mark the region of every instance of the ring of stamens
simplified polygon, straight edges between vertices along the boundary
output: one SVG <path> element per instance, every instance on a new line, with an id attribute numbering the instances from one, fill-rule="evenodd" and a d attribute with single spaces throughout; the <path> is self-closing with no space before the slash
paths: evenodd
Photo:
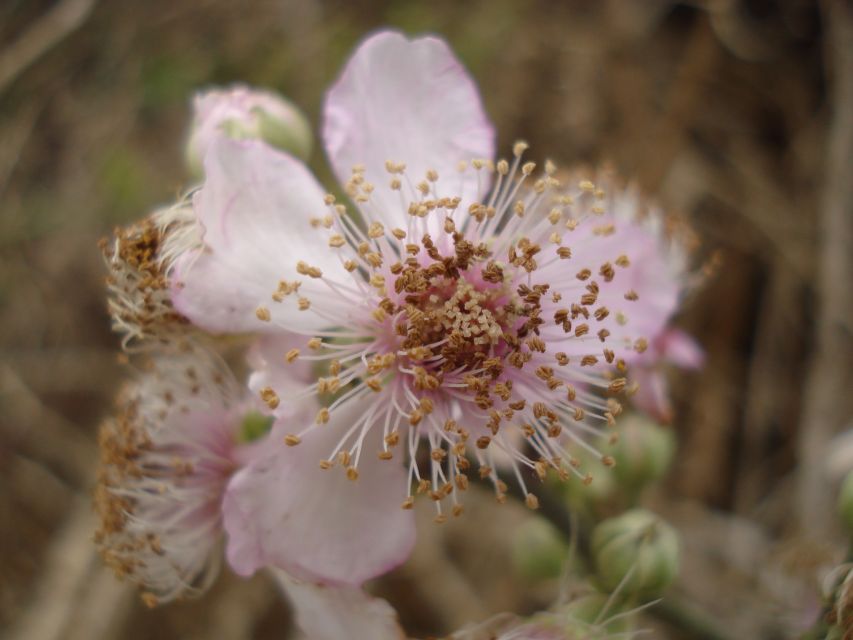
<path id="1" fill-rule="evenodd" d="M 520 467 L 527 467 L 543 479 L 548 469 L 589 482 L 591 477 L 572 452 L 585 448 L 607 464 L 613 461 L 586 442 L 613 425 L 622 408 L 616 397 L 630 390 L 620 349 L 644 350 L 646 339 L 615 336 L 604 324 L 611 315 L 619 327 L 625 325 L 625 312 L 598 303 L 602 289 L 613 285 L 618 270 L 630 267 L 629 257 L 619 253 L 599 263 L 570 267 L 573 251 L 562 241 L 582 224 L 593 224 L 593 237 L 611 236 L 613 224 L 597 224 L 605 193 L 588 180 L 567 188 L 555 177 L 556 167 L 548 161 L 544 175 L 523 191 L 521 186 L 533 177 L 534 163 L 520 163 L 526 144 L 516 144 L 513 162 L 475 160 L 459 170 L 498 173 L 495 189 L 462 211 L 460 198 L 438 196 L 439 175 L 431 170 L 422 182 L 412 184 L 402 163 L 387 162 L 391 189 L 400 192 L 400 205 L 409 215 L 407 228 L 387 229 L 372 206 L 373 185 L 366 181 L 363 167 L 355 167 L 346 189 L 368 221 L 359 227 L 332 195 L 325 197 L 329 214 L 312 220 L 312 225 L 329 233 L 329 249 L 341 252 L 341 261 L 352 280 L 345 283 L 324 276 L 320 269 L 300 261 L 298 274 L 321 281 L 329 290 L 308 298 L 297 295 L 301 282 L 282 282 L 271 298 L 277 304 L 296 297 L 299 310 L 311 309 L 328 322 L 328 328 L 311 334 L 305 351 L 289 351 L 285 360 L 307 359 L 327 363 L 328 370 L 301 395 L 330 394 L 331 400 L 317 416 L 316 424 L 288 436 L 288 444 L 297 445 L 308 430 L 323 427 L 343 402 L 378 394 L 368 410 L 343 435 L 321 467 L 341 465 L 354 480 L 367 430 L 383 429 L 381 460 L 391 460 L 400 447 L 408 458 L 410 486 L 434 499 L 442 520 L 441 501 L 450 496 L 454 515 L 461 512 L 456 494 L 468 487 L 469 454 L 479 463 L 481 476 L 491 478 L 500 501 L 506 493 L 506 484 L 497 477 L 494 451 L 502 452 L 524 492 L 528 493 Z M 344 296 L 355 310 L 343 327 L 326 303 Z M 590 347 L 587 353 L 571 356 L 548 347 L 549 342 L 568 340 Z M 429 447 L 429 478 L 423 477 L 417 453 L 423 439 Z M 563 274 L 557 282 L 536 281 L 538 274 L 560 264 Z M 276 321 L 263 304 L 257 312 L 259 320 Z M 628 304 L 639 297 L 633 289 L 622 295 Z M 519 434 L 528 445 L 524 450 L 512 441 Z M 413 495 L 410 489 L 402 507 L 411 508 Z M 532 493 L 527 503 L 533 508 L 538 504 Z"/>

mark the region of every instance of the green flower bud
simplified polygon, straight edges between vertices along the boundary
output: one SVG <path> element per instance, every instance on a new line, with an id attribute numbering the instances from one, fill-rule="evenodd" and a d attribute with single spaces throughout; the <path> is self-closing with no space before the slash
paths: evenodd
<path id="1" fill-rule="evenodd" d="M 853 470 L 846 475 L 841 487 L 838 503 L 838 508 L 843 524 L 851 531 L 853 531 Z"/>
<path id="2" fill-rule="evenodd" d="M 636 413 L 631 413 L 619 419 L 618 441 L 612 445 L 602 443 L 599 447 L 602 451 L 612 456 L 615 462 L 613 474 L 619 484 L 634 491 L 645 487 L 663 476 L 671 464 L 676 448 L 675 438 L 673 432 Z"/>
<path id="3" fill-rule="evenodd" d="M 641 599 L 652 599 L 659 596 L 674 579 L 678 571 L 679 543 L 677 531 L 653 513 L 643 509 L 634 509 L 620 516 L 603 521 L 593 530 L 591 548 L 595 566 L 595 581 L 602 590 L 611 594 L 617 590 L 626 597 L 636 596 Z"/>
<path id="4" fill-rule="evenodd" d="M 568 556 L 569 548 L 555 527 L 540 517 L 533 517 L 525 521 L 516 531 L 513 542 L 513 563 L 520 575 L 531 580 L 540 580 L 556 578 L 560 576 L 565 562 Z"/>
<path id="5" fill-rule="evenodd" d="M 614 474 L 614 468 L 606 466 L 600 459 L 584 449 L 572 453 L 579 463 L 578 469 L 583 473 L 588 475 L 588 482 L 573 475 L 564 481 L 559 481 L 559 487 L 569 504 L 574 510 L 593 515 L 600 513 L 599 507 L 611 502 L 618 488 Z"/>
<path id="6" fill-rule="evenodd" d="M 630 630 L 630 619 L 626 616 L 612 622 L 607 621 L 621 612 L 618 603 L 612 602 L 608 603 L 609 597 L 599 593 L 591 593 L 573 600 L 559 610 L 566 614 L 572 622 L 588 625 L 593 625 L 610 634 L 623 633 Z"/>
<path id="7" fill-rule="evenodd" d="M 240 85 L 226 90 L 209 90 L 196 96 L 193 103 L 194 111 L 190 134 L 186 149 L 187 164 L 193 174 L 199 177 L 203 176 L 203 158 L 213 140 L 222 135 L 236 140 L 257 139 L 262 140 L 271 146 L 289 153 L 303 160 L 308 160 L 313 144 L 313 138 L 310 126 L 306 118 L 293 104 L 271 91 L 252 89 Z"/>

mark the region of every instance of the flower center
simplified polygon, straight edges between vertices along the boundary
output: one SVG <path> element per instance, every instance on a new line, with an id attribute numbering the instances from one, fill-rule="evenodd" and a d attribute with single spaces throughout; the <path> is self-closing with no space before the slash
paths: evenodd
<path id="1" fill-rule="evenodd" d="M 309 354 L 296 347 L 285 354 L 287 362 L 303 359 L 328 362 L 328 374 L 292 398 L 332 395 L 314 421 L 284 438 L 287 445 L 297 446 L 308 431 L 328 423 L 342 403 L 371 398 L 361 416 L 341 430 L 341 439 L 320 466 L 342 465 L 354 480 L 367 433 L 375 428 L 383 434 L 380 460 L 391 460 L 400 449 L 408 460 L 410 485 L 431 493 L 442 518 L 440 501 L 450 495 L 457 513 L 456 492 L 465 489 L 469 455 L 480 465 L 480 476 L 491 478 L 501 499 L 507 486 L 497 478 L 497 464 L 506 464 L 527 494 L 521 466 L 543 478 L 550 467 L 563 478 L 573 474 L 588 482 L 591 477 L 572 451 L 585 448 L 609 465 L 613 461 L 584 440 L 605 434 L 622 408 L 614 397 L 626 389 L 624 352 L 639 349 L 640 338 L 627 334 L 622 307 L 638 298 L 625 275 L 613 280 L 631 262 L 612 241 L 613 223 L 601 224 L 603 192 L 588 181 L 566 186 L 553 177 L 557 168 L 546 162 L 545 173 L 528 188 L 519 188 L 534 173 L 534 163 L 520 163 L 525 144 L 515 145 L 513 162 L 471 161 L 472 169 L 497 173 L 496 186 L 461 207 L 462 197 L 441 197 L 437 172 L 427 172 L 426 180 L 413 186 L 401 164 L 387 163 L 391 190 L 400 192 L 400 204 L 409 214 L 403 228 L 388 228 L 381 220 L 397 219 L 374 207 L 374 189 L 357 166 L 344 188 L 359 206 L 366 225 L 358 226 L 331 194 L 326 196 L 329 215 L 311 220 L 317 230 L 328 229 L 330 247 L 338 252 L 350 279 L 329 277 L 318 268 L 301 261 L 295 267 L 306 280 L 282 283 L 271 299 L 279 304 L 294 293 L 299 310 L 311 309 L 326 326 L 307 330 Z M 429 479 L 422 476 L 417 452 L 421 441 L 430 443 Z M 271 407 L 280 401 L 275 389 L 265 387 L 260 395 Z M 264 305 L 256 310 L 261 321 L 276 321 L 271 310 Z M 563 243 L 564 234 L 575 234 L 579 256 Z M 402 506 L 411 507 L 411 492 Z"/>

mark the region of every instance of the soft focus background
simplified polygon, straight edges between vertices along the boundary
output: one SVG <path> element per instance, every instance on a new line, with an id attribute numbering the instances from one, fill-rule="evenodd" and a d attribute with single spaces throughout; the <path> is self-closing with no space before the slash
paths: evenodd
<path id="1" fill-rule="evenodd" d="M 562 3 L 497 0 L 410 2 L 233 0 L 2 0 L 0 15 L 0 631 L 13 640 L 185 638 L 235 640 L 285 637 L 290 615 L 267 578 L 240 581 L 226 571 L 206 598 L 148 611 L 132 589 L 103 570 L 90 539 L 95 526 L 89 496 L 95 471 L 96 429 L 124 375 L 106 314 L 99 238 L 176 196 L 188 183 L 181 156 L 191 95 L 196 88 L 239 81 L 275 88 L 300 105 L 316 127 L 322 95 L 355 43 L 371 29 L 390 24 L 411 33 L 434 31 L 446 37 L 478 81 L 505 152 L 517 137 L 531 142 L 533 159 L 553 158 L 561 164 L 610 162 L 670 209 L 688 216 L 701 241 L 694 262 L 707 280 L 687 301 L 677 324 L 695 334 L 709 354 L 704 371 L 673 377 L 679 452 L 673 470 L 646 502 L 678 527 L 685 541 L 682 571 L 673 596 L 701 606 L 730 638 L 792 638 L 820 615 L 819 578 L 843 558 L 844 537 L 834 515 L 837 484 L 853 454 L 830 439 L 851 426 L 851 228 L 853 221 L 853 9 L 850 2 L 610 0 Z M 396 605 L 410 634 L 437 634 L 506 609 L 525 613 L 547 604 L 554 591 L 516 576 L 508 558 L 515 528 L 533 515 L 516 505 L 498 506 L 486 493 L 469 499 L 467 516 L 439 528 L 423 519 L 419 548 L 411 562 L 375 586 Z M 643 624 L 661 638 L 697 638 L 670 616 L 646 615 Z M 321 150 L 311 159 L 320 176 L 329 176 Z"/>

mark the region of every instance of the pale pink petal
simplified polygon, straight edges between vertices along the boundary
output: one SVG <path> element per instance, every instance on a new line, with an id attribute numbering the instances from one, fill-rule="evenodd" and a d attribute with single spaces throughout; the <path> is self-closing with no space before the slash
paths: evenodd
<path id="1" fill-rule="evenodd" d="M 633 404 L 642 411 L 663 424 L 667 424 L 671 422 L 673 415 L 673 411 L 669 396 L 669 386 L 664 372 L 656 367 L 638 367 L 633 370 L 633 380 L 639 385 L 638 389 L 631 399 Z"/>
<path id="2" fill-rule="evenodd" d="M 412 184 L 421 183 L 429 169 L 437 171 L 439 178 L 436 188 L 440 197 L 460 196 L 465 204 L 478 197 L 477 173 L 470 169 L 464 174 L 458 172 L 458 162 L 479 158 L 491 159 L 494 153 L 494 130 L 483 108 L 475 83 L 444 40 L 429 36 L 410 40 L 398 32 L 382 31 L 367 38 L 356 50 L 336 83 L 327 94 L 324 110 L 323 138 L 329 159 L 340 181 L 344 183 L 349 179 L 353 165 L 365 166 L 365 179 L 376 187 L 368 207 L 372 215 L 392 226 L 404 226 L 407 218 L 399 193 L 389 189 L 390 176 L 385 167 L 387 160 L 406 164 L 406 174 Z"/>
<path id="3" fill-rule="evenodd" d="M 405 640 L 406 636 L 399 624 L 396 612 L 385 600 L 373 597 L 357 587 L 338 587 L 300 581 L 281 571 L 274 571 L 276 577 L 292 603 L 298 625 L 309 640 L 340 640 L 344 638 L 371 640 Z"/>
<path id="4" fill-rule="evenodd" d="M 247 384 L 260 404 L 259 408 L 265 413 L 269 413 L 269 408 L 261 400 L 263 390 L 268 388 L 276 391 L 278 403 L 272 409 L 272 414 L 278 419 L 299 422 L 305 424 L 311 421 L 320 408 L 316 394 L 305 394 L 304 390 L 316 381 L 316 376 L 312 376 L 312 362 L 298 358 L 289 363 L 286 356 L 291 350 L 309 351 L 306 346 L 307 337 L 283 333 L 262 336 L 250 347 L 247 360 L 252 371 Z"/>
<path id="5" fill-rule="evenodd" d="M 234 570 L 241 575 L 249 575 L 261 567 L 269 565 L 280 568 L 299 578 L 335 584 L 358 585 L 397 566 L 407 558 L 414 544 L 415 532 L 413 513 L 400 508 L 406 487 L 404 468 L 396 461 L 377 461 L 374 454 L 380 449 L 381 430 L 373 429 L 366 439 L 364 455 L 370 457 L 359 468 L 360 477 L 355 481 L 348 480 L 341 466 L 326 470 L 319 469 L 319 461 L 330 457 L 335 444 L 364 409 L 364 403 L 349 403 L 334 412 L 329 423 L 309 431 L 298 446 L 288 447 L 283 442 L 285 434 L 299 430 L 290 425 L 277 424 L 270 437 L 268 455 L 254 462 L 234 476 L 227 489 L 223 506 L 225 528 L 228 535 L 227 557 Z"/>
<path id="6" fill-rule="evenodd" d="M 299 276 L 296 265 L 301 260 L 321 269 L 327 278 L 349 281 L 349 275 L 343 269 L 337 256 L 329 250 L 327 235 L 310 225 L 310 219 L 324 212 L 323 190 L 301 162 L 258 141 L 239 141 L 219 137 L 212 144 L 205 161 L 206 181 L 194 198 L 194 211 L 204 230 L 204 250 L 188 252 L 177 259 L 172 272 L 173 301 L 176 308 L 199 326 L 215 332 L 238 332 L 270 329 L 272 325 L 258 320 L 255 311 L 263 303 L 288 327 L 313 327 L 319 321 L 311 310 L 299 312 L 295 294 L 277 304 L 270 298 L 281 280 L 304 280 L 300 295 L 329 294 L 322 281 Z"/>
<path id="7" fill-rule="evenodd" d="M 660 343 L 658 347 L 661 351 L 664 359 L 679 367 L 689 369 L 697 369 L 703 366 L 705 359 L 705 353 L 697 341 L 691 336 L 682 330 L 669 327 L 659 339 Z"/>

